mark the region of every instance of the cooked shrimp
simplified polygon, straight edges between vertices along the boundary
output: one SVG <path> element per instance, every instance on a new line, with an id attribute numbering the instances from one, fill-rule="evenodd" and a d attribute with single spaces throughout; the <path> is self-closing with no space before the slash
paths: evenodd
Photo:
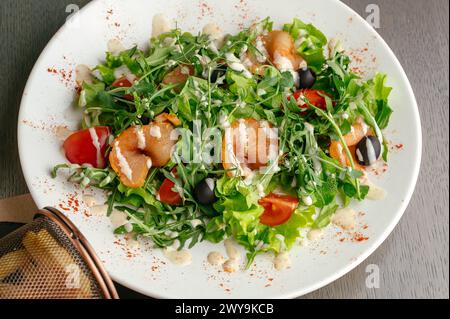
<path id="1" fill-rule="evenodd" d="M 156 122 L 162 122 L 167 121 L 171 123 L 175 126 L 179 126 L 181 125 L 181 121 L 176 115 L 172 114 L 164 113 L 160 113 L 155 119 Z"/>
<path id="2" fill-rule="evenodd" d="M 337 141 L 332 141 L 329 148 L 330 156 L 335 159 L 339 161 L 339 163 L 343 166 L 347 166 L 347 167 L 351 166 L 351 163 L 341 142 Z M 352 146 L 348 146 L 350 152 L 352 156 L 353 162 L 356 169 L 361 170 L 362 168 L 358 163 L 356 159 L 356 155 L 355 152 L 356 146 L 354 145 Z"/>
<path id="3" fill-rule="evenodd" d="M 109 156 L 109 160 L 113 169 L 118 175 L 121 181 L 125 186 L 133 188 L 138 188 L 143 186 L 149 170 L 152 167 L 162 167 L 170 160 L 173 148 L 177 141 L 172 134 L 174 127 L 169 119 L 175 120 L 170 115 L 163 113 L 157 117 L 154 121 L 147 125 L 141 126 L 133 126 L 125 130 L 113 141 L 112 148 Z"/>
<path id="4" fill-rule="evenodd" d="M 287 32 L 278 30 L 275 30 L 270 32 L 264 36 L 264 41 L 265 47 L 269 55 L 270 61 L 280 70 L 297 70 L 300 66 L 303 61 L 303 59 L 296 51 L 294 40 L 291 35 Z"/>
<path id="5" fill-rule="evenodd" d="M 263 66 L 267 64 L 267 60 L 271 61 L 278 69 L 283 71 L 288 70 L 297 70 L 303 62 L 301 56 L 296 53 L 295 44 L 293 38 L 285 31 L 276 30 L 267 34 L 258 36 L 253 44 L 257 50 L 256 52 L 246 51 L 239 56 L 242 63 L 251 73 L 256 74 L 263 75 L 264 71 Z"/>
<path id="6" fill-rule="evenodd" d="M 189 77 L 190 76 L 194 74 L 194 70 L 192 66 L 190 65 L 180 65 L 167 74 L 165 76 L 162 81 L 163 84 L 180 84 L 186 82 L 186 81 Z"/>
<path id="7" fill-rule="evenodd" d="M 227 174 L 230 176 L 249 176 L 252 170 L 256 170 L 265 166 L 278 155 L 278 139 L 270 124 L 265 121 L 258 121 L 252 118 L 248 118 L 238 120 L 232 123 L 230 128 L 226 129 L 222 142 L 222 164 L 225 169 L 230 170 Z M 237 168 L 239 171 L 230 171 Z"/>
<path id="8" fill-rule="evenodd" d="M 355 153 L 356 145 L 363 137 L 367 135 L 372 133 L 372 130 L 366 125 L 362 119 L 358 119 L 351 127 L 351 131 L 347 134 L 343 136 L 346 143 L 352 155 L 354 164 L 357 169 L 363 169 L 357 162 Z M 338 160 L 341 165 L 346 166 L 350 166 L 350 161 L 348 158 L 344 148 L 340 141 L 332 141 L 329 148 L 330 156 L 335 159 Z"/>
<path id="9" fill-rule="evenodd" d="M 356 145 L 361 139 L 369 133 L 369 131 L 371 132 L 370 128 L 369 128 L 363 121 L 359 120 L 351 126 L 351 131 L 343 137 L 347 145 L 350 146 Z"/>

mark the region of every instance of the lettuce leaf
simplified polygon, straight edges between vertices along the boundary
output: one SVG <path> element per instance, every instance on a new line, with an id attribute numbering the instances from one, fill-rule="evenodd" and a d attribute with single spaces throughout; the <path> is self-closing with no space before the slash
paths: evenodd
<path id="1" fill-rule="evenodd" d="M 116 187 L 120 194 L 116 200 L 118 202 L 131 205 L 135 207 L 141 207 L 144 203 L 150 205 L 157 205 L 160 203 L 156 199 L 150 192 L 143 188 L 133 188 L 127 187 L 121 183 Z"/>
<path id="2" fill-rule="evenodd" d="M 379 128 L 382 129 L 386 128 L 389 122 L 390 117 L 393 111 L 388 102 L 388 98 L 393 88 L 386 86 L 387 75 L 385 74 L 377 73 L 374 78 L 366 82 L 365 87 L 365 95 L 364 99 L 365 103 L 372 114 L 375 118 L 375 120 Z"/>
<path id="3" fill-rule="evenodd" d="M 297 209 L 288 221 L 284 224 L 278 226 L 271 229 L 269 240 L 271 249 L 276 252 L 280 252 L 281 246 L 274 246 L 274 243 L 277 243 L 276 238 L 276 234 L 284 236 L 284 244 L 288 250 L 292 247 L 300 236 L 300 228 L 310 227 L 314 221 L 312 217 L 315 213 L 315 206 L 310 206 L 305 209 Z M 280 242 L 278 239 L 278 243 Z"/>
<path id="4" fill-rule="evenodd" d="M 93 69 L 99 71 L 100 75 L 101 75 L 102 81 L 108 85 L 111 85 L 116 79 L 114 73 L 114 69 L 112 68 L 110 68 L 102 64 L 98 65 Z"/>
<path id="5" fill-rule="evenodd" d="M 256 87 L 256 82 L 254 78 L 247 78 L 241 74 L 238 73 L 229 69 L 228 69 L 226 73 L 226 80 L 229 85 L 229 89 L 232 93 L 236 95 L 243 101 L 250 102 L 249 97 L 251 97 L 250 91 Z"/>
<path id="6" fill-rule="evenodd" d="M 108 85 L 111 85 L 116 79 L 114 73 L 115 69 L 124 65 L 134 74 L 138 76 L 142 75 L 141 67 L 137 59 L 134 57 L 137 52 L 137 46 L 128 50 L 124 50 L 118 54 L 114 54 L 110 52 L 106 52 L 106 59 L 104 64 L 100 64 L 96 66 L 94 70 L 98 70 L 102 78 L 102 81 Z"/>
<path id="7" fill-rule="evenodd" d="M 79 101 L 78 103 L 80 107 L 89 106 L 93 106 L 97 105 L 98 101 L 98 95 L 105 92 L 105 84 L 101 82 L 91 84 L 84 82 L 83 81 L 82 88 L 82 92 L 81 90 L 80 95 Z"/>
<path id="8" fill-rule="evenodd" d="M 325 35 L 319 30 L 311 24 L 307 24 L 303 22 L 299 19 L 295 18 L 291 24 L 284 24 L 283 30 L 290 33 L 295 40 L 302 39 L 299 46 L 297 48 L 298 53 L 305 59 L 308 64 L 314 71 L 319 71 L 325 61 L 325 57 L 323 48 L 327 43 L 327 39 Z"/>
<path id="9" fill-rule="evenodd" d="M 258 204 L 256 194 L 246 187 L 242 187 L 238 178 L 230 178 L 225 176 L 218 180 L 216 190 L 216 196 L 220 199 L 214 206 L 223 214 L 210 220 L 206 228 L 205 239 L 216 243 L 221 241 L 226 237 L 232 237 L 248 251 L 247 257 L 249 266 L 256 255 L 262 252 L 272 252 L 276 254 L 283 250 L 292 248 L 296 241 L 300 236 L 300 228 L 311 227 L 314 222 L 312 217 L 315 213 L 315 206 L 310 206 L 305 209 L 301 208 L 297 209 L 288 221 L 281 225 L 274 227 L 267 226 L 260 223 L 260 216 L 264 213 L 264 208 Z"/>
<path id="10" fill-rule="evenodd" d="M 328 205 L 324 206 L 321 210 L 319 215 L 315 220 L 313 225 L 311 226 L 314 228 L 323 228 L 327 226 L 330 222 L 331 220 L 331 216 L 335 213 L 339 206 L 333 202 Z"/>

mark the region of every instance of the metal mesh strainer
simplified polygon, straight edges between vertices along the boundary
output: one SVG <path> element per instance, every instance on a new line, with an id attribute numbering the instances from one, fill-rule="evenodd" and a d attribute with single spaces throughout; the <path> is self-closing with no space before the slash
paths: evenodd
<path id="1" fill-rule="evenodd" d="M 57 298 L 70 299 L 74 298 L 79 299 L 114 299 L 118 298 L 117 293 L 109 277 L 87 241 L 77 229 L 64 215 L 54 208 L 45 208 L 36 215 L 34 221 L 23 226 L 14 232 L 0 239 L 0 298 L 22 298 L 53 299 Z"/>

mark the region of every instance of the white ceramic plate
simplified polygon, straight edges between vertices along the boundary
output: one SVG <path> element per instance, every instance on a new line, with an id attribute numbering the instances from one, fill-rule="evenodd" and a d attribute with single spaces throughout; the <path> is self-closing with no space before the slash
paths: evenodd
<path id="1" fill-rule="evenodd" d="M 144 0 L 97 0 L 87 5 L 74 20 L 61 28 L 46 47 L 33 69 L 24 92 L 19 116 L 18 131 L 19 148 L 22 167 L 29 189 L 38 206 L 68 207 L 74 198 L 80 201 L 80 211 L 67 213 L 93 245 L 114 280 L 130 288 L 153 297 L 192 298 L 267 298 L 295 297 L 315 290 L 337 279 L 358 265 L 382 243 L 400 219 L 412 195 L 419 169 L 421 152 L 421 129 L 417 105 L 409 82 L 400 64 L 388 46 L 366 22 L 348 7 L 336 0 L 276 0 L 185 1 L 179 0 L 152 1 Z M 386 133 L 393 144 L 404 144 L 400 151 L 395 147 L 391 155 L 388 171 L 372 179 L 387 190 L 388 196 L 382 201 L 366 201 L 353 207 L 360 213 L 358 235 L 369 238 L 360 242 L 348 239 L 356 234 L 339 234 L 340 230 L 332 226 L 328 228 L 324 239 L 305 247 L 295 246 L 291 254 L 292 268 L 278 273 L 273 267 L 270 255 L 258 257 L 252 270 L 228 274 L 206 264 L 206 256 L 212 249 L 223 251 L 223 245 L 199 244 L 193 250 L 193 264 L 182 268 L 169 264 L 159 250 L 153 250 L 145 245 L 136 250 L 125 247 L 124 241 L 113 237 L 111 224 L 106 217 L 86 216 L 81 199 L 82 191 L 62 178 L 50 179 L 50 170 L 54 165 L 66 161 L 59 149 L 61 144 L 55 133 L 60 125 L 66 125 L 73 130 L 78 126 L 77 110 L 72 106 L 74 98 L 74 69 L 77 64 L 96 65 L 104 56 L 107 40 L 118 37 L 127 46 L 137 44 L 144 48 L 151 33 L 152 16 L 161 12 L 174 20 L 181 29 L 197 33 L 205 23 L 215 22 L 228 32 L 236 32 L 240 27 L 249 25 L 254 21 L 270 15 L 277 27 L 296 16 L 313 23 L 329 37 L 339 37 L 347 51 L 356 58 L 355 66 L 364 70 L 368 77 L 376 70 L 389 74 L 389 84 L 394 87 L 390 102 L 395 111 Z"/>

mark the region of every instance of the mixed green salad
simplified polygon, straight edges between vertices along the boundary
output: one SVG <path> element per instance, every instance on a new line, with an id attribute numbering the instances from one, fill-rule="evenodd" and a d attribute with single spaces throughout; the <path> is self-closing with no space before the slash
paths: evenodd
<path id="1" fill-rule="evenodd" d="M 252 263 L 256 255 L 266 252 L 277 254 L 293 247 L 301 237 L 300 230 L 306 228 L 325 228 L 338 208 L 365 199 L 370 187 L 360 182 L 365 168 L 378 160 L 387 161 L 388 149 L 382 131 L 387 126 L 392 110 L 387 100 L 391 89 L 385 85 L 387 75 L 377 74 L 367 81 L 350 70 L 350 58 L 336 41 L 329 41 L 323 33 L 314 26 L 295 19 L 278 30 L 274 30 L 272 21 L 267 18 L 234 35 L 194 34 L 175 29 L 151 38 L 148 51 L 135 47 L 117 52 L 107 52 L 105 61 L 91 70 L 92 77 L 81 84 L 78 97 L 80 110 L 83 114 L 82 129 L 68 137 L 63 146 L 69 163 L 55 166 L 53 176 L 68 169 L 69 180 L 84 187 L 95 187 L 107 191 L 108 215 L 119 210 L 127 215 L 128 222 L 114 230 L 115 234 L 126 234 L 149 238 L 159 247 L 190 248 L 202 240 L 218 243 L 230 236 L 246 249 L 248 266 Z M 242 124 L 246 130 L 259 126 L 276 129 L 276 155 L 252 165 L 248 160 L 247 149 L 231 163 L 226 163 L 223 152 L 235 152 L 243 138 L 229 139 L 224 138 L 226 129 L 239 130 Z M 211 153 L 211 132 L 218 132 L 221 145 L 208 161 L 198 154 Z M 170 139 L 175 130 L 181 133 Z"/>

